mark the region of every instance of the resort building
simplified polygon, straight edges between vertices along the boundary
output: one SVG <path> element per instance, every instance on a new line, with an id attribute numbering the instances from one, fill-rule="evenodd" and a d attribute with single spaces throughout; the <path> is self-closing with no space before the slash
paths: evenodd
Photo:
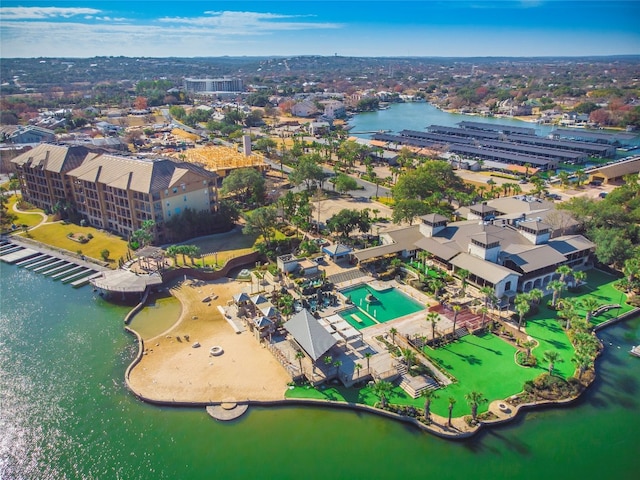
<path id="1" fill-rule="evenodd" d="M 132 158 L 94 152 L 83 146 L 68 146 L 43 144 L 11 160 L 16 166 L 24 199 L 42 209 L 51 211 L 61 204 L 72 205 L 80 216 L 90 225 L 108 230 L 127 237 L 141 226 L 146 219 L 156 221 L 156 241 L 163 241 L 163 223 L 188 208 L 195 211 L 211 210 L 215 208 L 217 175 L 193 164 L 163 159 L 154 160 Z"/>
<path id="2" fill-rule="evenodd" d="M 101 154 L 90 154 L 80 166 L 68 172 L 73 188 L 75 207 L 90 225 L 113 231 L 126 238 L 141 226 L 145 220 L 155 220 L 157 231 L 156 241 L 163 241 L 162 228 L 164 223 L 188 208 L 195 211 L 211 211 L 216 205 L 216 174 L 195 165 L 184 162 L 180 163 L 165 159 L 155 160 L 145 160 Z"/>
<path id="3" fill-rule="evenodd" d="M 90 151 L 84 146 L 42 144 L 10 160 L 15 166 L 17 175 L 20 182 L 23 199 L 37 207 L 47 211 L 53 211 L 57 205 L 73 202 L 73 194 L 70 179 L 65 175 L 71 170 L 81 165 Z"/>
<path id="4" fill-rule="evenodd" d="M 491 286 L 496 297 L 507 301 L 513 299 L 518 292 L 527 292 L 534 288 L 545 290 L 550 282 L 558 275 L 554 273 L 559 265 L 567 265 L 577 270 L 589 268 L 595 245 L 581 235 L 565 235 L 568 222 L 553 226 L 543 220 L 547 217 L 555 222 L 553 204 L 531 197 L 522 196 L 501 199 L 493 204 L 489 202 L 470 206 L 465 212 L 468 219 L 452 222 L 440 214 L 430 214 L 419 217 L 420 224 L 386 232 L 380 235 L 383 245 L 355 252 L 354 256 L 359 262 L 391 254 L 399 254 L 405 257 L 415 257 L 419 251 L 427 251 L 432 261 L 453 274 L 460 270 L 466 270 L 468 274 L 467 282 L 479 287 Z"/>

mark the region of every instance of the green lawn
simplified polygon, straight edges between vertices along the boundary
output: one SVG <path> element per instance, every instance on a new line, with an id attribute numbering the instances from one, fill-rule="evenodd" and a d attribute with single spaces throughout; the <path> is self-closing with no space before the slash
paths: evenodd
<path id="1" fill-rule="evenodd" d="M 115 268 L 117 265 L 116 261 L 120 257 L 126 257 L 127 249 L 127 242 L 120 237 L 97 229 L 92 227 L 83 227 L 73 224 L 66 224 L 59 222 L 50 224 L 43 225 L 30 232 L 30 236 L 35 240 L 51 246 L 59 248 L 75 253 L 79 251 L 88 257 L 101 260 L 100 252 L 105 249 L 110 251 L 111 266 Z M 84 244 L 78 243 L 66 237 L 70 233 L 81 234 L 86 237 L 90 232 L 95 237 Z"/>
<path id="2" fill-rule="evenodd" d="M 524 382 L 530 380 L 547 371 L 549 365 L 544 359 L 544 351 L 551 350 L 558 352 L 561 358 L 555 365 L 554 374 L 566 379 L 572 376 L 575 370 L 573 363 L 574 349 L 565 332 L 556 319 L 556 312 L 546 307 L 546 301 L 551 297 L 545 297 L 537 313 L 526 321 L 526 332 L 540 344 L 531 352 L 538 358 L 538 366 L 533 368 L 521 367 L 515 363 L 515 347 L 493 334 L 469 335 L 438 349 L 426 349 L 428 356 L 457 379 L 456 383 L 437 391 L 438 398 L 432 402 L 432 411 L 436 414 L 446 417 L 448 413 L 449 396 L 456 400 L 453 412 L 455 417 L 470 414 L 470 409 L 463 397 L 473 390 L 481 393 L 490 401 L 479 407 L 479 414 L 486 410 L 490 402 L 507 398 L 522 391 Z M 593 296 L 602 304 L 617 304 L 626 297 L 613 287 L 616 278 L 600 271 L 588 271 L 587 284 L 574 292 L 563 292 L 563 297 L 580 297 Z M 317 398 L 346 401 L 374 405 L 378 400 L 368 386 L 360 390 L 335 387 L 317 390 L 298 387 L 287 392 L 287 398 Z M 396 386 L 388 399 L 395 404 L 423 406 L 422 398 L 413 399 Z M 623 304 L 619 313 L 617 308 L 596 318 L 598 323 L 630 310 L 630 306 Z M 578 308 L 578 313 L 584 315 L 584 311 Z"/>
<path id="3" fill-rule="evenodd" d="M 614 304 L 622 305 L 620 309 L 613 309 L 591 319 L 594 324 L 599 324 L 605 321 L 627 312 L 634 308 L 626 303 L 626 295 L 619 290 L 615 289 L 613 285 L 618 278 L 598 270 L 591 270 L 587 272 L 587 284 L 573 292 L 567 291 L 562 292 L 562 298 L 584 298 L 589 296 L 594 297 L 601 305 Z M 584 316 L 586 312 L 578 306 L 577 311 L 580 315 Z"/>
<path id="4" fill-rule="evenodd" d="M 434 362 L 456 377 L 458 382 L 438 391 L 439 398 L 433 402 L 433 412 L 446 417 L 448 413 L 448 398 L 453 397 L 456 401 L 453 414 L 457 416 L 469 414 L 470 410 L 465 400 L 465 395 L 472 391 L 480 392 L 490 401 L 480 407 L 479 412 L 486 411 L 489 402 L 506 398 L 521 391 L 525 381 L 534 378 L 545 371 L 546 364 L 533 368 L 521 367 L 514 362 L 516 348 L 495 335 L 488 333 L 479 336 L 468 335 L 455 342 L 434 350 L 428 349 L 427 353 Z M 570 346 L 565 335 L 566 343 Z"/>
<path id="5" fill-rule="evenodd" d="M 13 208 L 15 204 L 18 200 L 18 196 L 12 195 L 9 199 L 7 206 L 9 212 L 16 215 L 17 219 L 13 222 L 18 226 L 27 225 L 29 228 L 38 224 L 42 221 L 42 216 L 35 212 L 39 212 L 43 213 L 43 211 L 39 209 L 34 209 L 28 211 L 31 213 L 19 213 L 14 211 Z"/>

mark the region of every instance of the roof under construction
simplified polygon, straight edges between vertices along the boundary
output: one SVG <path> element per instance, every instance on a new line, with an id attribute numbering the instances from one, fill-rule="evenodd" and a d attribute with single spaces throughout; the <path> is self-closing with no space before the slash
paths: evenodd
<path id="1" fill-rule="evenodd" d="M 173 158 L 182 160 L 186 162 L 199 165 L 203 167 L 207 170 L 216 172 L 219 176 L 223 176 L 230 170 L 249 167 L 260 168 L 266 168 L 266 164 L 261 156 L 252 154 L 248 155 L 241 153 L 230 147 L 218 146 L 204 146 L 173 154 Z"/>

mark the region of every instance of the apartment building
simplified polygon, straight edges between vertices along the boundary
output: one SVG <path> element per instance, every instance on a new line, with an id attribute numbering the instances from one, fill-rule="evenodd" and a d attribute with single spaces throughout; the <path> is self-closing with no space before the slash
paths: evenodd
<path id="1" fill-rule="evenodd" d="M 222 78 L 185 78 L 183 84 L 186 91 L 190 93 L 199 93 L 203 94 L 221 92 L 241 92 L 245 89 L 241 78 L 224 77 Z"/>
<path id="2" fill-rule="evenodd" d="M 163 225 L 174 216 L 180 214 L 187 208 L 195 211 L 212 210 L 216 202 L 216 174 L 200 167 L 186 163 L 179 163 L 165 159 L 156 160 L 138 159 L 100 154 L 90 154 L 80 166 L 68 172 L 72 184 L 75 204 L 78 211 L 91 225 L 113 231 L 126 238 L 141 226 L 145 220 L 154 220 L 157 228 L 156 241 L 163 241 Z"/>
<path id="3" fill-rule="evenodd" d="M 90 151 L 85 146 L 41 144 L 10 160 L 15 166 L 17 175 L 20 182 L 22 195 L 25 200 L 37 207 L 47 211 L 53 211 L 57 204 L 69 203 L 73 201 L 73 196 L 70 179 L 65 175 L 69 171 L 81 165 Z"/>
<path id="4" fill-rule="evenodd" d="M 188 209 L 196 211 L 209 211 L 215 208 L 217 175 L 195 165 L 175 162 L 167 159 L 140 159 L 89 151 L 86 147 L 42 145 L 12 160 L 16 164 L 26 200 L 41 208 L 51 210 L 57 201 L 65 201 L 73 205 L 77 212 L 88 224 L 114 232 L 126 238 L 139 228 L 145 220 L 153 220 L 156 224 L 156 241 L 163 241 L 164 223 Z"/>

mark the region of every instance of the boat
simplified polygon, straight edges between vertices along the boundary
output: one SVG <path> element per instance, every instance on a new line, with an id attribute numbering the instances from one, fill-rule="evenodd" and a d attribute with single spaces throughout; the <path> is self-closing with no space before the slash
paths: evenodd
<path id="1" fill-rule="evenodd" d="M 631 354 L 637 357 L 640 357 L 640 345 L 636 345 L 638 346 L 634 346 L 630 351 Z"/>

